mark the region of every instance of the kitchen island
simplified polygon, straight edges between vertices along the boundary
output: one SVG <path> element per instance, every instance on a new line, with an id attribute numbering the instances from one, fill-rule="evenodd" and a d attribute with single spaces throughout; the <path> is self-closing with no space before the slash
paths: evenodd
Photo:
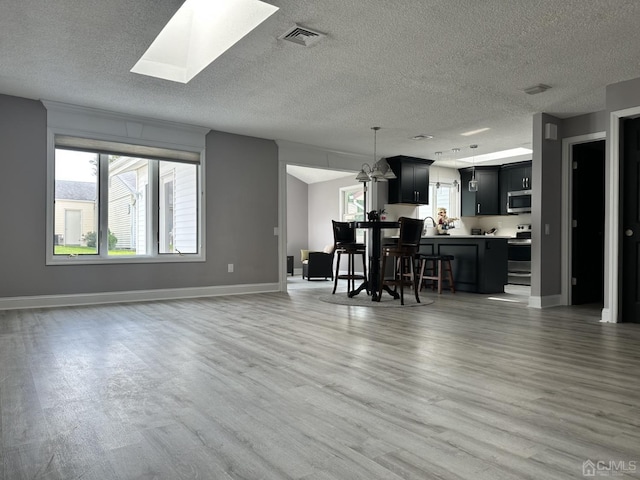
<path id="1" fill-rule="evenodd" d="M 477 293 L 504 293 L 504 285 L 508 283 L 508 237 L 471 235 L 436 235 L 434 236 L 426 236 L 421 239 L 419 252 L 426 254 L 446 254 L 455 256 L 452 266 L 456 290 Z"/>

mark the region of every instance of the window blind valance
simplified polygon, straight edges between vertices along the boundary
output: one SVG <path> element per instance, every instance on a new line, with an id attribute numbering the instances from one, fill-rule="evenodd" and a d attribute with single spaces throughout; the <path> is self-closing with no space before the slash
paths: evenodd
<path id="1" fill-rule="evenodd" d="M 55 147 L 74 150 L 90 151 L 99 153 L 118 154 L 125 156 L 167 160 L 179 162 L 200 164 L 200 152 L 188 151 L 156 147 L 85 138 L 62 135 L 55 135 Z"/>
<path id="2" fill-rule="evenodd" d="M 112 153 L 149 158 L 171 160 L 192 163 L 200 163 L 200 158 L 205 149 L 206 136 L 210 129 L 202 127 L 136 116 L 43 100 L 42 102 L 47 109 L 47 121 L 49 132 L 56 147 L 80 150 L 89 150 L 104 153 Z"/>

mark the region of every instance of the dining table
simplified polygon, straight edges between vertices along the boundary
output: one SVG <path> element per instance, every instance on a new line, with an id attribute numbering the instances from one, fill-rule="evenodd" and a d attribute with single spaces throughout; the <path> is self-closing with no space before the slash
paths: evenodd
<path id="1" fill-rule="evenodd" d="M 348 293 L 349 298 L 357 295 L 363 290 L 367 290 L 371 292 L 371 297 L 372 301 L 377 301 L 380 284 L 380 263 L 382 244 L 382 232 L 386 229 L 398 229 L 400 225 L 398 221 L 356 221 L 352 223 L 354 228 L 359 229 L 368 229 L 371 233 L 370 237 L 371 241 L 369 247 L 369 278 L 364 280 L 362 284 L 356 289 Z M 390 294 L 395 299 L 399 298 L 399 294 L 395 292 L 385 285 L 383 290 Z"/>

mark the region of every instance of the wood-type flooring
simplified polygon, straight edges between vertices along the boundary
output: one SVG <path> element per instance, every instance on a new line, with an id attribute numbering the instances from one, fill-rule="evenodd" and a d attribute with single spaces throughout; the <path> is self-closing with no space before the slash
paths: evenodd
<path id="1" fill-rule="evenodd" d="M 332 285 L 315 283 L 281 293 L 158 302 L 0 312 L 0 480 L 62 479 L 217 479 L 386 480 L 409 479 L 582 479 L 587 460 L 614 478 L 640 478 L 640 324 L 600 324 L 598 308 L 530 309 L 516 297 L 466 294 L 424 294 L 436 302 L 423 308 L 375 308 L 332 305 L 317 300 Z"/>

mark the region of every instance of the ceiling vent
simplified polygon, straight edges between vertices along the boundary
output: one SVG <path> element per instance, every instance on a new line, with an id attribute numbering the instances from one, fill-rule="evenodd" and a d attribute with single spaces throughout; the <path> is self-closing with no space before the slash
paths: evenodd
<path id="1" fill-rule="evenodd" d="M 327 35 L 298 25 L 295 25 L 278 37 L 278 39 L 292 42 L 304 46 L 310 46 L 316 43 Z"/>

